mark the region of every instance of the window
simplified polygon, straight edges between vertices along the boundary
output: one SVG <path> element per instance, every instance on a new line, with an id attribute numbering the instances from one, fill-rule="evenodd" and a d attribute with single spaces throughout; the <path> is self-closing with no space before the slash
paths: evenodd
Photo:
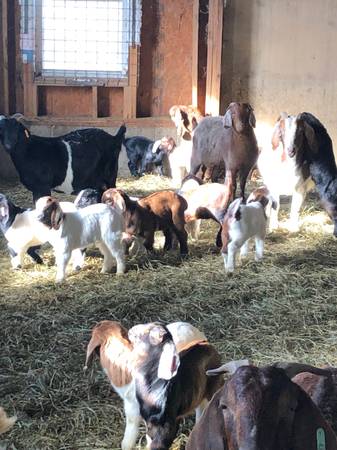
<path id="1" fill-rule="evenodd" d="M 45 78 L 67 78 L 75 80 L 109 79 L 126 78 L 128 70 L 128 54 L 130 45 L 139 43 L 140 14 L 141 10 L 140 0 L 21 0 L 22 8 L 22 41 L 23 46 L 29 47 L 26 30 L 33 28 L 28 24 L 33 22 L 34 34 L 31 38 L 34 42 L 34 50 L 35 76 Z M 23 55 L 27 54 L 31 48 L 23 48 Z M 26 18 L 30 12 L 30 18 Z"/>

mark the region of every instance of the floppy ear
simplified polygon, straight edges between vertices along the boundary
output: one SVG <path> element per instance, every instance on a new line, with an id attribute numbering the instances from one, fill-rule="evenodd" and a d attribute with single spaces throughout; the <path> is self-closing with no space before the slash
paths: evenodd
<path id="1" fill-rule="evenodd" d="M 102 345 L 103 341 L 102 340 L 102 335 L 99 335 L 101 334 L 97 332 L 96 326 L 92 331 L 92 335 L 87 347 L 86 358 L 85 365 L 83 369 L 83 370 L 87 370 L 90 365 L 91 365 L 93 358 L 93 352 Z"/>
<path id="2" fill-rule="evenodd" d="M 313 128 L 305 121 L 303 121 L 304 134 L 305 136 L 309 147 L 314 154 L 317 154 L 319 149 L 317 143 L 315 132 Z"/>
<path id="3" fill-rule="evenodd" d="M 10 417 L 8 417 L 5 411 L 1 406 L 0 409 L 0 435 L 10 430 L 14 424 L 16 422 L 17 418 L 16 416 Z"/>
<path id="4" fill-rule="evenodd" d="M 169 380 L 173 378 L 177 373 L 180 363 L 180 359 L 176 349 L 176 347 L 172 341 L 171 341 L 164 344 L 161 355 L 159 360 L 157 376 L 161 379 Z"/>
<path id="5" fill-rule="evenodd" d="M 271 141 L 272 145 L 272 149 L 275 150 L 277 149 L 279 145 L 281 140 L 280 137 L 281 130 L 280 129 L 280 118 L 279 118 L 273 130 L 272 138 Z"/>
<path id="6" fill-rule="evenodd" d="M 256 126 L 256 120 L 253 110 L 251 110 L 249 114 L 249 123 L 251 127 L 255 128 Z"/>
<path id="7" fill-rule="evenodd" d="M 229 128 L 232 127 L 233 123 L 232 122 L 232 117 L 231 110 L 228 108 L 223 119 L 223 124 L 225 128 Z"/>
<path id="8" fill-rule="evenodd" d="M 59 203 L 55 201 L 51 205 L 51 227 L 56 230 L 58 230 L 63 222 L 64 218 L 64 214 L 61 209 Z"/>
<path id="9" fill-rule="evenodd" d="M 291 448 L 294 450 L 311 449 L 319 449 L 326 450 L 336 448 L 336 438 L 330 426 L 323 418 L 319 410 L 307 394 L 302 389 L 298 387 L 297 405 L 295 410 L 292 428 Z"/>

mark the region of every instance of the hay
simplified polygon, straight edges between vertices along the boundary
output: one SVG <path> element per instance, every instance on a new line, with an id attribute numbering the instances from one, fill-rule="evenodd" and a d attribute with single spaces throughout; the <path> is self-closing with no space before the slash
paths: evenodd
<path id="1" fill-rule="evenodd" d="M 304 225 L 299 233 L 277 232 L 267 237 L 265 257 L 262 263 L 255 263 L 252 254 L 232 277 L 224 273 L 222 259 L 214 245 L 217 226 L 209 221 L 203 222 L 201 238 L 197 243 L 190 242 L 190 256 L 184 261 L 174 252 L 165 254 L 159 249 L 149 257 L 134 257 L 127 262 L 128 273 L 121 277 L 99 274 L 102 262 L 96 250 L 91 250 L 83 270 L 76 273 L 70 272 L 65 285 L 56 286 L 52 251 L 48 248 L 43 255 L 46 265 L 39 267 L 27 259 L 24 271 L 11 271 L 4 240 L 0 239 L 0 306 L 1 310 L 0 325 L 1 352 L 0 357 L 0 403 L 10 415 L 17 414 L 18 421 L 11 432 L 1 437 L 0 444 L 16 450 L 118 449 L 122 437 L 124 425 L 121 401 L 111 389 L 97 362 L 88 373 L 83 373 L 85 350 L 91 327 L 102 319 L 120 320 L 127 328 L 137 323 L 154 320 L 172 321 L 187 320 L 204 330 L 221 354 L 223 361 L 247 357 L 259 365 L 277 360 L 296 360 L 316 364 L 330 363 L 337 366 L 337 327 L 336 323 L 337 301 L 336 273 L 337 247 L 332 234 L 332 227 L 324 212 L 318 209 L 316 199 L 312 198 L 302 213 Z M 169 182 L 156 176 L 147 176 L 138 180 L 120 180 L 118 185 L 134 196 L 169 187 Z M 32 196 L 20 186 L 2 185 L 0 190 L 22 205 L 30 204 Z M 173 450 L 183 449 L 193 421 L 189 418 L 184 423 Z M 140 445 L 145 443 L 143 430 Z"/>

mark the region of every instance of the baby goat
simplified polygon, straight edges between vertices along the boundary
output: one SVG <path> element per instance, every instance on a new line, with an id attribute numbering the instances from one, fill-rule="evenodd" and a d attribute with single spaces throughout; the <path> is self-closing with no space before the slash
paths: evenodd
<path id="1" fill-rule="evenodd" d="M 226 272 L 233 272 L 235 267 L 235 260 L 238 252 L 241 248 L 240 257 L 248 255 L 249 238 L 255 237 L 255 260 L 259 261 L 263 258 L 264 243 L 266 232 L 266 226 L 267 220 L 265 211 L 265 207 L 269 201 L 268 197 L 261 196 L 258 201 L 253 201 L 246 205 L 243 204 L 243 199 L 241 198 L 235 200 L 231 203 L 223 220 L 221 236 L 222 242 L 222 252 Z"/>
<path id="2" fill-rule="evenodd" d="M 64 213 L 60 207 L 59 201 L 51 197 L 42 197 L 36 203 L 36 208 L 39 214 L 38 219 L 50 230 L 48 240 L 54 249 L 57 268 L 56 282 L 62 282 L 65 278 L 65 270 L 73 250 L 84 248 L 91 244 L 96 244 L 104 256 L 104 260 L 102 273 L 106 273 L 112 271 L 113 261 L 113 256 L 117 261 L 117 274 L 121 274 L 125 272 L 124 253 L 124 248 L 122 242 L 122 236 L 124 225 L 124 221 L 121 209 L 116 204 L 112 207 L 101 204 L 92 205 L 78 210 L 74 212 Z"/>
<path id="3" fill-rule="evenodd" d="M 125 232 L 131 236 L 136 236 L 144 238 L 144 246 L 149 251 L 153 251 L 154 237 L 155 230 L 162 230 L 165 237 L 164 251 L 172 249 L 172 232 L 176 235 L 180 245 L 180 251 L 181 255 L 187 255 L 188 251 L 187 238 L 187 233 L 184 227 L 185 224 L 184 213 L 187 207 L 187 203 L 185 199 L 176 193 L 167 190 L 154 193 L 137 201 L 131 199 L 124 191 L 117 189 L 109 189 L 103 193 L 102 202 L 109 204 L 118 202 L 123 208 L 125 219 Z"/>
<path id="4" fill-rule="evenodd" d="M 134 347 L 133 375 L 135 379 L 136 394 L 140 407 L 140 414 L 146 422 L 149 445 L 150 450 L 168 450 L 176 435 L 180 419 L 198 408 L 197 419 L 199 418 L 207 403 L 223 383 L 221 377 L 208 378 L 206 374 L 207 370 L 215 367 L 220 360 L 219 353 L 206 341 L 194 341 L 178 352 L 171 333 L 168 328 L 157 323 L 152 323 L 144 325 L 139 325 L 129 329 L 129 338 Z"/>
<path id="5" fill-rule="evenodd" d="M 38 248 L 49 240 L 50 231 L 37 220 L 37 215 L 36 210 L 22 208 L 15 205 L 4 194 L 0 194 L 0 229 L 4 235 L 8 243 L 8 248 L 11 258 L 12 267 L 15 269 L 22 267 L 24 254 L 27 253 L 37 264 L 43 264 L 41 257 L 35 252 Z M 81 250 L 74 250 L 72 254 L 72 261 L 77 270 L 82 267 L 84 259 Z M 60 206 L 63 212 L 71 212 L 77 210 L 75 205 L 70 202 L 60 202 Z"/>
<path id="6" fill-rule="evenodd" d="M 101 366 L 108 377 L 113 388 L 122 399 L 124 403 L 124 410 L 126 418 L 126 426 L 123 440 L 121 446 L 123 450 L 130 450 L 134 448 L 139 431 L 139 424 L 141 419 L 138 401 L 136 397 L 135 383 L 131 373 L 132 363 L 132 355 L 133 346 L 128 337 L 128 332 L 122 325 L 117 322 L 105 320 L 99 323 L 93 328 L 91 338 L 87 348 L 87 354 L 85 368 L 86 370 L 90 364 L 95 350 L 99 351 Z M 182 348 L 194 341 L 206 341 L 206 336 L 196 328 L 190 324 L 183 322 L 175 322 L 167 326 L 173 337 L 175 343 L 178 349 Z"/>

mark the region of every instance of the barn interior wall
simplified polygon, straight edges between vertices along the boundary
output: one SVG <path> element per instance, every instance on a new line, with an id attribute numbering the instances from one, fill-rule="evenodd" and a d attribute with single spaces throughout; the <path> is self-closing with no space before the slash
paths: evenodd
<path id="1" fill-rule="evenodd" d="M 327 128 L 335 144 L 335 153 L 337 148 L 337 60 L 335 56 L 337 37 L 337 2 L 333 0 L 272 0 L 227 0 L 224 12 L 224 35 L 223 42 L 221 111 L 223 112 L 230 101 L 248 101 L 253 105 L 259 126 L 273 124 L 282 110 L 294 114 L 305 111 L 309 111 L 318 117 Z"/>

